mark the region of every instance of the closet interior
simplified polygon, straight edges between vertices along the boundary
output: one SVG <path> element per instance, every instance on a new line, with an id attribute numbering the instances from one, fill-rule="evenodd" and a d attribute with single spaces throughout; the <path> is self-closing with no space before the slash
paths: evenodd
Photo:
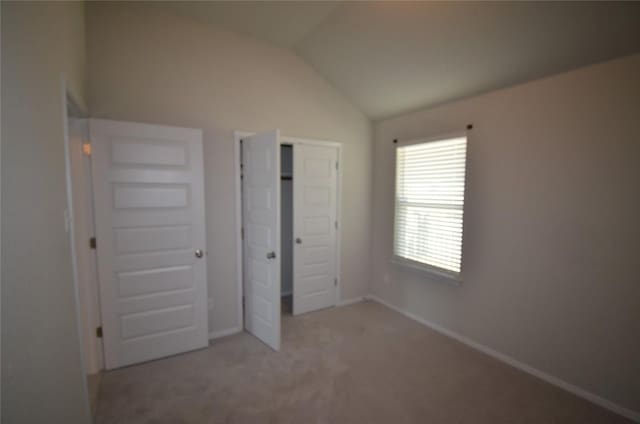
<path id="1" fill-rule="evenodd" d="M 280 147 L 281 163 L 281 256 L 281 310 L 283 315 L 291 315 L 293 310 L 293 202 L 293 146 L 284 144 Z"/>

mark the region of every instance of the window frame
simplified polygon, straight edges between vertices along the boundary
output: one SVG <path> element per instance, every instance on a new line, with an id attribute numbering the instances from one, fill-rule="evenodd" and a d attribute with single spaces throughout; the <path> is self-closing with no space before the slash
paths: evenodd
<path id="1" fill-rule="evenodd" d="M 421 276 L 437 281 L 458 286 L 462 284 L 463 280 L 463 259 L 464 235 L 464 228 L 467 192 L 467 172 L 469 149 L 469 131 L 456 131 L 452 132 L 443 133 L 432 136 L 402 141 L 394 141 L 393 195 L 393 207 L 394 211 L 392 248 L 391 263 L 396 266 L 413 272 Z M 466 153 L 464 165 L 465 169 L 464 187 L 462 215 L 462 227 L 460 272 L 451 271 L 428 264 L 406 258 L 395 254 L 396 230 L 397 218 L 397 177 L 398 155 L 398 148 L 414 145 L 447 140 L 448 139 L 464 137 L 466 140 Z"/>

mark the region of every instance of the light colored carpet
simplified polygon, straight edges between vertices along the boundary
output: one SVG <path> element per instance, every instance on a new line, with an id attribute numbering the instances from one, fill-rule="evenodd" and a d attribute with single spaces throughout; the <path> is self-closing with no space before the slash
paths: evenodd
<path id="1" fill-rule="evenodd" d="M 100 371 L 99 373 L 93 374 L 87 376 L 88 391 L 89 393 L 90 409 L 93 416 L 95 416 L 97 408 L 100 381 L 102 373 Z"/>
<path id="2" fill-rule="evenodd" d="M 422 326 L 379 304 L 365 302 L 358 304 L 283 319 L 283 341 L 281 351 L 276 353 L 248 334 L 243 333 L 216 341 L 207 349 L 106 373 L 102 377 L 96 423 L 432 423 L 436 424 L 561 423 L 625 423 L 629 421 L 482 354 Z"/>

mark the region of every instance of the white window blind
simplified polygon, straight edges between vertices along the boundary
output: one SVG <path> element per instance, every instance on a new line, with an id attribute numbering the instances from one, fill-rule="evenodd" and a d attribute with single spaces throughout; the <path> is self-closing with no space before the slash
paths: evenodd
<path id="1" fill-rule="evenodd" d="M 467 141 L 466 135 L 397 147 L 394 254 L 399 258 L 423 264 L 455 274 L 460 274 L 461 260 L 466 150 Z"/>

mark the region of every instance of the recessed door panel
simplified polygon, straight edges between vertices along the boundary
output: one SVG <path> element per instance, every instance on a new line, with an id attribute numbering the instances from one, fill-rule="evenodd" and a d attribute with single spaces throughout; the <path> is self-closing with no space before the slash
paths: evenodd
<path id="1" fill-rule="evenodd" d="M 153 293 L 158 293 L 192 287 L 194 278 L 192 267 L 187 265 L 129 272 L 121 272 L 117 274 L 118 288 L 118 297 L 124 297 L 135 296 Z"/>
<path id="2" fill-rule="evenodd" d="M 123 183 L 121 184 L 114 184 L 113 191 L 113 205 L 114 209 L 165 208 L 185 208 L 189 206 L 188 201 L 188 188 L 186 184 L 174 185 L 170 184 L 158 186 L 154 186 L 149 184 L 139 184 Z"/>
<path id="3" fill-rule="evenodd" d="M 160 141 L 128 139 L 123 139 L 115 138 L 112 143 L 111 151 L 112 153 L 112 163 L 116 165 L 144 165 L 167 166 L 183 166 L 187 165 L 187 153 L 188 149 L 184 146 L 177 145 L 170 142 Z"/>

